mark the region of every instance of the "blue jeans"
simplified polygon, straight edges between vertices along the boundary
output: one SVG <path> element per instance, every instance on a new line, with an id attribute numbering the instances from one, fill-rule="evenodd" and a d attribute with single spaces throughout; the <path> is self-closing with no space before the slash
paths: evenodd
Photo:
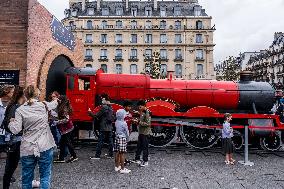
<path id="1" fill-rule="evenodd" d="M 55 127 L 51 121 L 50 125 L 50 129 L 55 141 L 56 145 L 59 146 L 60 138 L 61 140 L 61 135 L 58 128 L 57 127 L 56 125 Z"/>
<path id="2" fill-rule="evenodd" d="M 98 145 L 97 143 L 96 149 L 96 153 L 95 157 L 100 157 L 102 148 L 104 143 L 104 139 L 107 138 L 108 138 L 109 152 L 109 156 L 113 157 L 113 135 L 112 131 L 100 131 L 99 134 Z"/>
<path id="3" fill-rule="evenodd" d="M 34 170 L 38 162 L 39 167 L 40 181 L 40 189 L 49 189 L 50 187 L 51 178 L 51 174 L 53 158 L 53 149 L 51 149 L 40 153 L 40 157 L 35 157 L 34 155 L 21 157 L 22 169 L 22 189 L 32 189 L 32 182 L 34 179 Z"/>

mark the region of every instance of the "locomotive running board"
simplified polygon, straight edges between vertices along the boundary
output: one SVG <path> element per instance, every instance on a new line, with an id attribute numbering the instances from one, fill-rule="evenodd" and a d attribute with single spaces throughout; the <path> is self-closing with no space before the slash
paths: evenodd
<path id="1" fill-rule="evenodd" d="M 204 121 L 201 119 L 179 119 L 163 118 L 151 118 L 152 122 L 157 122 L 161 123 L 172 124 L 182 126 L 186 126 L 197 127 L 204 126 L 204 124 L 199 124 L 197 123 L 201 123 Z"/>

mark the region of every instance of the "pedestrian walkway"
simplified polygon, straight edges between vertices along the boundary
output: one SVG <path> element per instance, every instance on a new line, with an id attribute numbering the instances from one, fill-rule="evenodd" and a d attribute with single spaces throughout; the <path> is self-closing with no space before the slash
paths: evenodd
<path id="1" fill-rule="evenodd" d="M 114 171 L 114 159 L 103 158 L 100 160 L 89 160 L 89 156 L 91 156 L 95 153 L 94 148 L 88 147 L 80 148 L 79 161 L 72 164 L 72 166 L 66 166 L 66 164 L 58 164 L 54 165 L 52 188 L 75 189 L 89 189 L 96 188 L 105 189 L 116 188 L 139 189 L 145 188 L 150 189 L 200 189 L 211 188 L 209 189 L 232 188 L 236 189 L 247 188 L 254 189 L 263 188 L 284 189 L 284 154 L 262 153 L 256 151 L 250 154 L 250 160 L 254 162 L 256 166 L 250 167 L 246 167 L 240 164 L 236 164 L 235 166 L 225 165 L 224 160 L 224 156 L 220 153 L 218 149 L 203 152 L 190 150 L 188 148 L 182 147 L 175 149 L 164 150 L 156 149 L 150 149 L 150 158 L 148 167 L 139 167 L 135 164 L 132 164 L 128 167 L 133 171 L 127 175 L 119 174 Z M 12 189 L 20 188 L 20 180 L 17 178 L 17 182 L 12 185 Z M 243 159 L 243 153 L 236 153 L 235 157 L 238 161 Z M 4 165 L 4 160 L 0 160 L 0 172 L 3 173 Z M 134 158 L 134 152 L 130 150 L 129 155 Z M 19 168 L 14 176 L 19 177 Z M 104 155 L 108 151 L 103 151 Z"/>

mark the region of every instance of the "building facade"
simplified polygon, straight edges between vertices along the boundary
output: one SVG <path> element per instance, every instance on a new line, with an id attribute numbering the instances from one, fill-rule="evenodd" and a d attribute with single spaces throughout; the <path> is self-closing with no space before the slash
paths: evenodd
<path id="1" fill-rule="evenodd" d="M 265 50 L 261 50 L 258 54 L 251 56 L 247 64 L 246 69 L 248 70 L 252 70 L 253 74 L 253 77 L 255 81 L 264 81 L 269 82 L 280 87 L 281 89 L 283 87 L 284 79 L 284 33 L 280 32 L 276 32 L 274 35 L 274 40 L 269 48 Z"/>
<path id="2" fill-rule="evenodd" d="M 208 16 L 196 0 L 162 1 L 153 0 L 151 1 L 103 1 L 99 0 L 91 2 L 87 0 L 70 0 L 70 8 L 65 10 L 65 18 L 62 23 L 71 30 L 75 36 L 82 40 L 84 44 L 85 66 L 97 69 L 101 68 L 108 73 L 120 73 L 135 74 L 144 73 L 147 71 L 145 67 L 146 63 L 150 61 L 154 52 L 160 52 L 161 70 L 163 76 L 169 71 L 174 71 L 177 78 L 192 79 L 214 79 L 213 49 L 214 45 L 213 40 L 213 35 L 215 28 L 211 26 L 212 17 Z"/>

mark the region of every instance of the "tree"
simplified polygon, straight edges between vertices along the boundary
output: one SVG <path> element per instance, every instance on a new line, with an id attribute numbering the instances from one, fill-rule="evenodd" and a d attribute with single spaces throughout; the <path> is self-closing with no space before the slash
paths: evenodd
<path id="1" fill-rule="evenodd" d="M 239 80 L 240 72 L 241 68 L 240 59 L 239 57 L 230 56 L 230 57 L 222 62 L 221 65 L 218 65 L 216 70 L 217 74 L 217 80 L 234 81 L 235 81 Z"/>
<path id="2" fill-rule="evenodd" d="M 145 73 L 151 75 L 149 76 L 153 79 L 161 79 L 161 64 L 160 53 L 158 52 L 153 52 L 151 60 L 150 58 L 149 60 L 146 56 L 145 58 L 146 62 L 145 67 Z"/>

